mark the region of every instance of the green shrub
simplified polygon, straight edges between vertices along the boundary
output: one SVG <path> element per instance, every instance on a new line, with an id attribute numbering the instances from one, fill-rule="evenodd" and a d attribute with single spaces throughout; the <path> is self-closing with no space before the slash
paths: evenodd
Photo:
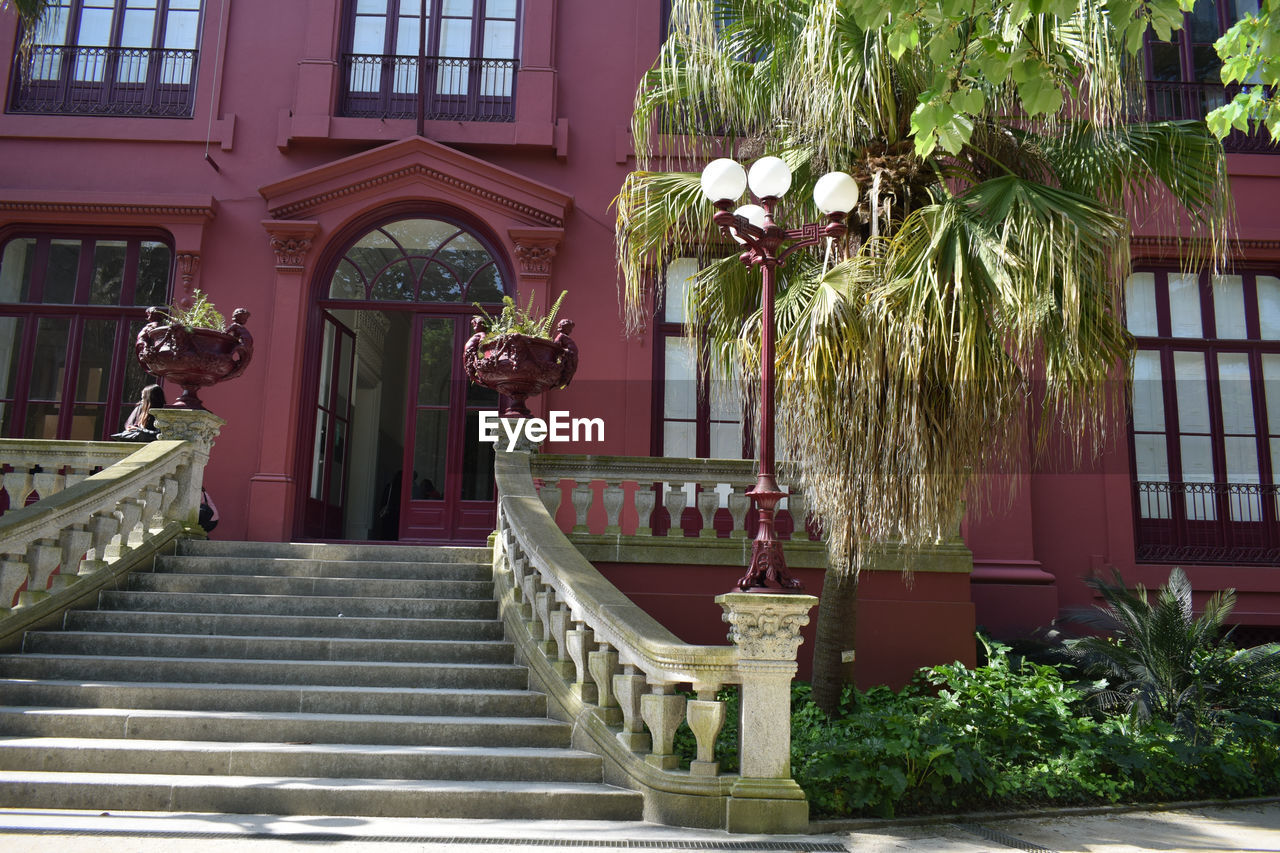
<path id="1" fill-rule="evenodd" d="M 1139 721 L 1127 716 L 1096 718 L 1086 694 L 1097 685 L 1069 684 L 1057 668 L 1009 658 L 1007 646 L 988 645 L 989 664 L 972 670 L 957 664 L 922 669 L 913 684 L 897 693 L 881 687 L 864 692 L 846 691 L 840 713 L 830 720 L 809 701 L 807 685 L 797 685 L 793 699 L 793 774 L 808 794 L 815 816 L 894 815 L 960 810 L 1260 795 L 1280 792 L 1280 734 L 1275 723 L 1251 718 L 1247 726 L 1215 728 L 1211 736 L 1192 741 L 1171 724 L 1160 720 Z"/>

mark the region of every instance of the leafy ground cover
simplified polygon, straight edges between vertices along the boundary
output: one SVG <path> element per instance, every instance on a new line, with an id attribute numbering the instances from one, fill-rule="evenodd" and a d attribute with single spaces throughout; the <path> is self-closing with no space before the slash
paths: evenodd
<path id="1" fill-rule="evenodd" d="M 1130 591 L 1121 578 L 1089 580 L 1103 604 L 1071 615 L 1073 621 L 1108 633 L 1058 642 L 1040 662 L 1012 654 L 1010 647 L 980 637 L 986 662 L 972 670 L 958 663 L 921 669 L 912 684 L 897 692 L 881 686 L 864 692 L 846 688 L 835 714 L 828 715 L 813 701 L 809 684 L 795 684 L 792 699 L 792 773 L 808 795 L 814 817 L 893 816 L 939 812 L 1280 795 L 1280 644 L 1236 649 L 1226 622 L 1235 601 L 1233 589 L 1213 594 L 1197 616 L 1186 574 L 1176 568 L 1153 597 L 1140 585 Z M 717 744 L 717 758 L 726 772 L 737 770 L 737 693 L 725 691 L 727 725 Z M 694 754 L 694 736 L 682 727 L 676 750 L 689 758 Z"/>
<path id="2" fill-rule="evenodd" d="M 1192 734 L 1163 719 L 1105 714 L 1091 696 L 1101 683 L 1070 683 L 1060 667 L 1010 658 L 1007 647 L 992 645 L 988 664 L 974 669 L 955 664 L 922 669 L 914 683 L 898 693 L 883 687 L 845 692 L 839 714 L 829 719 L 808 699 L 808 686 L 797 684 L 793 698 L 793 775 L 808 793 L 815 816 L 894 816 L 934 812 L 1252 796 L 1280 793 L 1280 732 L 1275 719 L 1276 696 L 1255 715 L 1242 715 Z"/>

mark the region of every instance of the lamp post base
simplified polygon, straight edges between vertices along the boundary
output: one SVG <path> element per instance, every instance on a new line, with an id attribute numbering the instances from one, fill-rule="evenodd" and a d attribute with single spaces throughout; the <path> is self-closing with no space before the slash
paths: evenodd
<path id="1" fill-rule="evenodd" d="M 779 591 L 802 592 L 804 588 L 802 583 L 788 574 L 781 542 L 776 540 L 766 541 L 756 539 L 752 545 L 752 558 L 746 574 L 736 584 L 738 589 L 745 592 L 768 592 L 775 593 Z"/>

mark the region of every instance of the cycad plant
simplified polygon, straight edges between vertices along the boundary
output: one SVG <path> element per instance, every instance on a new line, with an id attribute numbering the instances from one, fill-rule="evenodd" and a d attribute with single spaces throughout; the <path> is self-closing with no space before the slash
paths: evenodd
<path id="1" fill-rule="evenodd" d="M 1280 694 L 1280 646 L 1263 646 L 1240 650 L 1232 648 L 1226 622 L 1236 602 L 1233 588 L 1216 592 L 1207 600 L 1200 616 L 1194 614 L 1191 585 L 1181 568 L 1174 568 L 1152 600 L 1142 584 L 1128 590 L 1118 571 L 1110 581 L 1095 577 L 1086 581 L 1104 601 L 1103 605 L 1072 612 L 1071 620 L 1107 634 L 1066 641 L 1067 654 L 1106 681 L 1094 694 L 1103 709 L 1125 711 L 1139 721 L 1154 718 L 1166 721 L 1193 738 L 1208 727 L 1245 717 L 1275 715 Z"/>
<path id="2" fill-rule="evenodd" d="M 759 273 L 746 271 L 712 225 L 697 173 L 712 156 L 779 154 L 796 177 L 775 218 L 790 225 L 819 219 L 806 190 L 829 169 L 850 172 L 862 187 L 848 237 L 788 260 L 777 293 L 779 458 L 791 460 L 829 543 L 831 568 L 823 588 L 814 665 L 814 700 L 832 709 L 850 672 L 840 653 L 852 647 L 857 568 L 867 543 L 896 541 L 917 545 L 951 535 L 978 476 L 1019 453 L 1036 410 L 1081 450 L 1113 424 L 1129 345 L 1119 304 L 1129 265 L 1129 204 L 1196 230 L 1201 258 L 1214 254 L 1229 218 L 1224 154 L 1201 122 L 1137 124 L 1126 121 L 1139 93 L 1129 55 L 1107 24 L 1107 4 L 1084 0 L 1069 21 L 1045 16 L 1024 35 L 1055 70 L 1066 101 L 1060 113 L 1029 119 L 1019 113 L 1010 81 L 968 81 L 959 97 L 978 111 L 971 136 L 923 151 L 912 142 L 922 116 L 915 110 L 932 59 L 918 46 L 887 43 L 878 30 L 863 29 L 842 0 L 672 0 L 670 35 L 638 90 L 633 128 L 640 170 L 628 175 L 617 201 L 616 241 L 624 311 L 633 332 L 645 328 L 661 269 L 675 256 L 697 254 L 703 266 L 688 290 L 688 323 L 715 365 L 759 376 Z"/>

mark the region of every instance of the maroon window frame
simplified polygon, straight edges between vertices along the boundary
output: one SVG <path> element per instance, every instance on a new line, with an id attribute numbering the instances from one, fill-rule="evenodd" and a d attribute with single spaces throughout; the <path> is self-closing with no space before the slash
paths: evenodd
<path id="1" fill-rule="evenodd" d="M 1280 444 L 1280 423 L 1270 423 L 1264 373 L 1280 394 L 1280 339 L 1262 339 L 1258 276 L 1280 277 L 1280 269 L 1236 269 L 1226 274 L 1241 276 L 1245 337 L 1219 337 L 1211 274 L 1202 271 L 1196 279 L 1201 336 L 1174 336 L 1169 279 L 1180 272 L 1163 267 L 1139 270 L 1154 276 L 1155 333 L 1134 337 L 1139 357 L 1159 366 L 1161 405 L 1156 415 L 1164 424 L 1136 425 L 1132 399 L 1129 414 L 1129 443 L 1133 486 L 1136 560 L 1145 563 L 1280 565 L 1280 498 L 1273 461 Z M 1150 456 L 1168 467 L 1164 477 L 1141 474 L 1138 443 L 1164 442 L 1164 453 Z M 1232 475 L 1228 444 L 1236 448 L 1236 460 L 1256 459 L 1257 484 Z M 1225 363 L 1248 366 L 1248 386 L 1225 389 L 1221 375 Z M 1209 450 L 1195 459 L 1213 473 L 1184 471 L 1184 443 Z M 1208 423 L 1182 424 L 1180 402 L 1191 409 L 1204 398 Z M 1203 382 L 1177 378 L 1177 363 L 1203 366 Z M 1252 444 L 1253 456 L 1240 451 Z M 1253 410 L 1251 419 L 1244 414 L 1248 406 Z M 1280 317 L 1271 317 L 1271 324 L 1280 324 Z"/>
<path id="2" fill-rule="evenodd" d="M 111 12 L 108 26 L 91 28 L 91 35 L 82 31 L 89 16 L 85 14 L 84 0 L 51 0 L 25 62 L 13 62 L 8 111 L 14 113 L 101 115 L 170 118 L 190 118 L 193 114 L 200 39 L 204 10 L 203 0 L 176 3 L 172 0 L 155 0 L 155 8 L 129 7 L 128 0 L 116 0 L 111 7 L 90 7 L 90 14 Z M 197 17 L 195 43 L 189 47 L 170 47 L 169 26 L 173 17 L 193 14 Z M 126 17 L 152 11 L 150 42 L 147 46 L 121 44 L 126 38 Z M 64 29 L 45 42 L 55 21 L 64 20 Z"/>
<path id="3" fill-rule="evenodd" d="M 360 8 L 360 0 L 346 0 L 342 42 L 341 81 L 338 114 L 351 117 L 414 118 L 421 120 L 514 121 L 516 73 L 519 61 L 523 1 L 515 0 L 511 17 L 498 5 L 508 0 L 469 0 L 469 13 L 450 9 L 445 0 L 424 0 L 414 14 L 401 14 L 401 0 L 378 0 L 378 12 Z M 490 23 L 512 25 L 512 57 L 486 57 L 485 36 Z M 446 33 L 450 22 L 469 21 L 469 49 L 465 56 L 458 53 L 456 45 L 449 45 Z M 381 21 L 383 29 L 382 45 L 357 43 L 361 19 Z"/>
<path id="4" fill-rule="evenodd" d="M 671 423 L 689 423 L 693 425 L 695 439 L 694 458 L 707 458 L 711 456 L 712 441 L 711 434 L 713 423 L 730 423 L 728 420 L 713 418 L 711 399 L 712 391 L 712 374 L 709 355 L 704 346 L 695 345 L 695 409 L 693 418 L 667 417 L 665 404 L 668 391 L 666 353 L 668 340 L 689 338 L 690 330 L 684 323 L 668 321 L 666 307 L 667 295 L 664 289 L 658 300 L 658 321 L 655 325 L 653 403 L 652 408 L 651 451 L 654 456 L 672 456 L 677 449 L 665 447 L 666 424 Z M 744 409 L 739 420 L 742 432 L 741 459 L 753 458 L 752 420 Z"/>
<path id="5" fill-rule="evenodd" d="M 143 386 L 158 381 L 144 372 L 135 358 L 133 342 L 145 321 L 145 306 L 170 302 L 174 252 L 170 236 L 156 231 L 60 229 L 50 230 L 14 229 L 0 235 L 0 437 L 75 440 L 105 440 L 119 430 L 138 399 Z"/>

